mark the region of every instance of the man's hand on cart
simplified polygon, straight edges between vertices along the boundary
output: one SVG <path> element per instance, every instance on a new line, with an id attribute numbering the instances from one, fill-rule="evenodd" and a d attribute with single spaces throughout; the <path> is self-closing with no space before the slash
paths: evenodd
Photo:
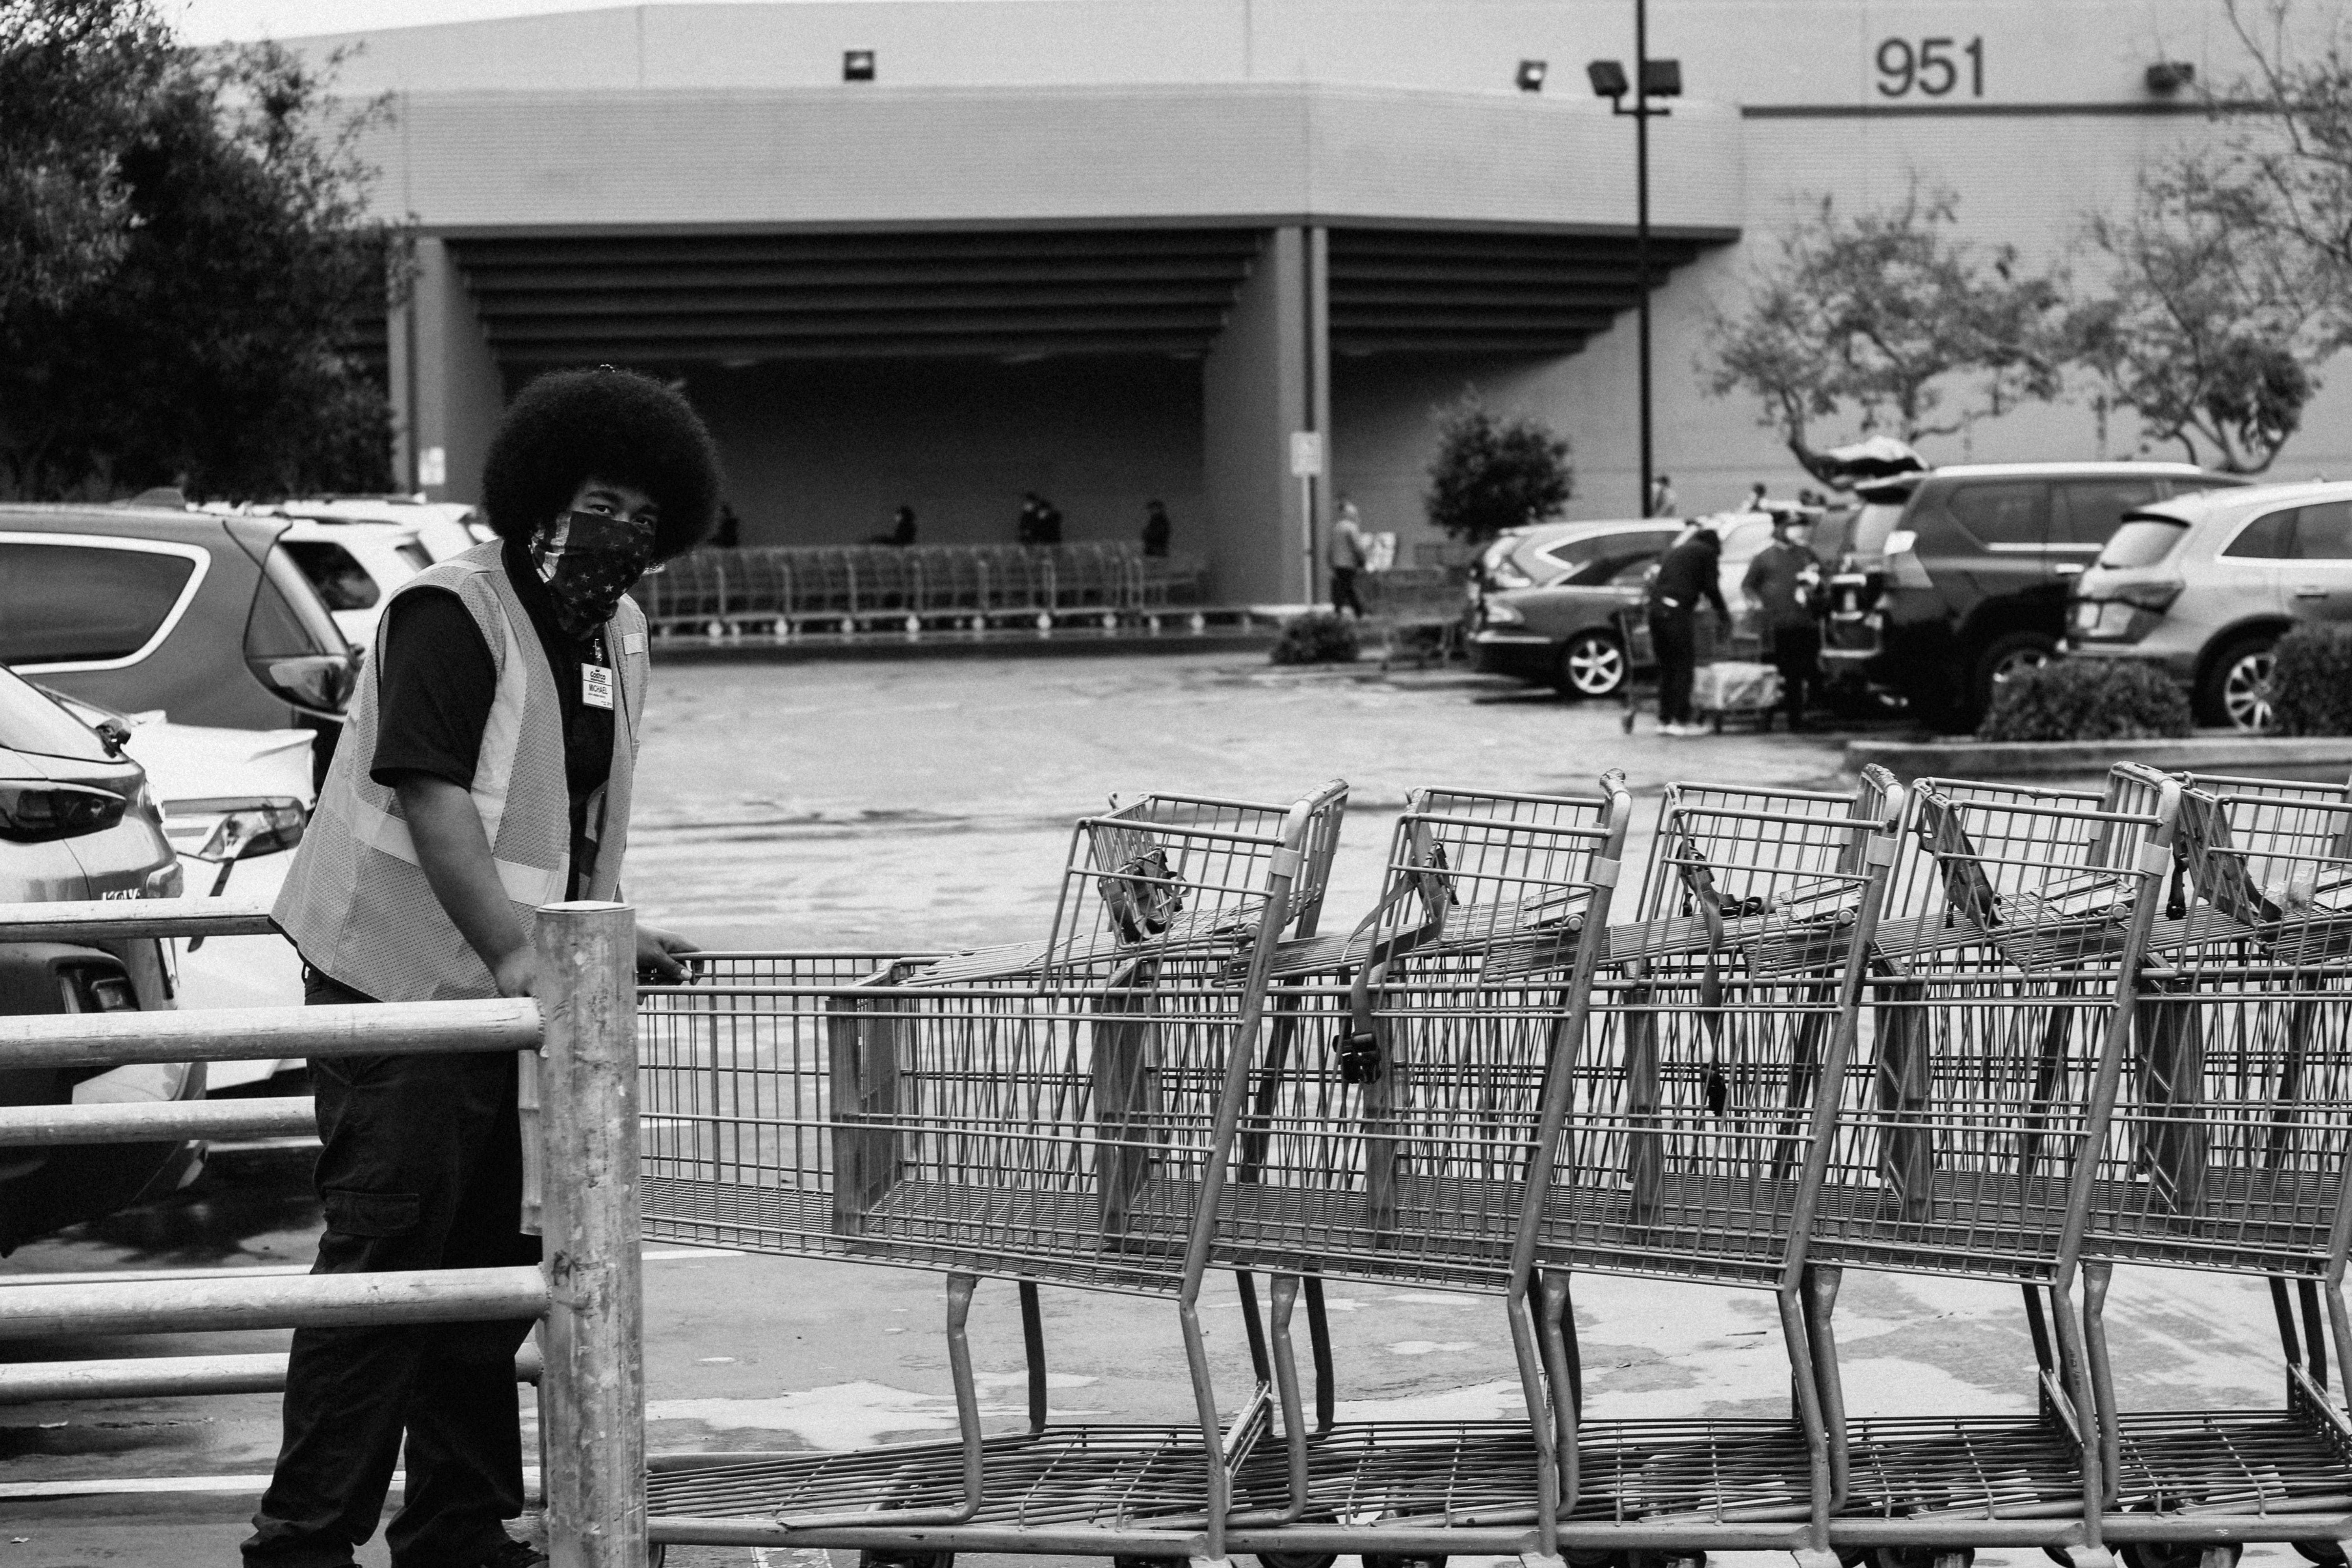
<path id="1" fill-rule="evenodd" d="M 636 929 L 636 964 L 639 979 L 663 984 L 680 984 L 688 977 L 686 970 L 674 955 L 701 952 L 698 944 L 680 935 L 659 927 L 640 923 Z"/>

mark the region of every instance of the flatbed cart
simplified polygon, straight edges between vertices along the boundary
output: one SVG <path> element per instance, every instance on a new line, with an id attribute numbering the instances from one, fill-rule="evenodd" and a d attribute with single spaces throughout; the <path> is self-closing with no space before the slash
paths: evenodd
<path id="1" fill-rule="evenodd" d="M 2100 1524 L 2111 1487 L 2101 1461 L 2093 1369 L 2076 1312 L 2084 1220 L 2142 970 L 2172 865 L 2179 788 L 2142 771 L 2089 800 L 1986 785 L 1921 781 L 1894 898 L 1933 898 L 1941 909 L 1898 905 L 1880 925 L 1860 1050 L 1841 1084 L 1836 1133 L 1813 1239 L 1818 1333 L 1833 1344 L 1832 1312 L 1842 1270 L 1852 1268 L 2012 1281 L 2021 1287 L 2035 1356 L 2036 1415 L 1842 1421 L 1844 1509 L 1829 1531 L 1842 1557 L 1895 1563 L 1964 1562 L 1979 1548 L 2036 1545 L 2081 1563 L 2107 1561 Z M 1824 1405 L 1843 1411 L 1833 1350 L 1822 1357 Z"/>
<path id="2" fill-rule="evenodd" d="M 1244 1125 L 1244 1151 L 1263 1130 L 1266 1152 L 1234 1197 L 1261 1205 L 1220 1228 L 1220 1245 L 1237 1262 L 1504 1295 L 1528 1404 L 1553 1425 L 1549 1442 L 1520 1421 L 1324 1424 L 1310 1447 L 1310 1519 L 1262 1538 L 1339 1552 L 1409 1539 L 1433 1552 L 1484 1550 L 1479 1532 L 1523 1521 L 1578 1563 L 1631 1554 L 1695 1557 L 1711 1549 L 1822 1550 L 1829 1502 L 1821 1420 L 1582 1423 L 1568 1269 L 1587 1265 L 1641 1274 L 1780 1285 L 1788 1228 L 1773 1205 L 1803 1189 L 1801 1154 L 1780 1175 L 1751 1180 L 1755 1150 L 1741 1151 L 1722 1188 L 1769 1194 L 1752 1226 L 1732 1221 L 1732 1205 L 1669 1214 L 1696 1190 L 1678 1173 L 1691 1144 L 1783 1149 L 1804 1142 L 1801 1065 L 1834 1049 L 1840 973 L 1858 965 L 1887 857 L 1869 850 L 1893 831 L 1902 792 L 1874 772 L 1865 812 L 1850 796 L 1675 789 L 1660 844 L 1703 880 L 1689 846 L 1703 839 L 1722 877 L 1704 913 L 1664 908 L 1652 919 L 1565 933 L 1499 921 L 1490 941 L 1391 947 L 1350 984 L 1302 996 L 1302 1034 L 1322 1048 L 1293 1054 Z M 1400 826 L 1383 910 L 1419 910 L 1385 930 L 1433 930 L 1429 910 L 1579 910 L 1598 921 L 1613 869 L 1578 870 L 1572 836 L 1547 855 L 1528 826 L 1480 835 L 1458 820 L 1407 816 Z M 1740 1134 L 1726 1134 L 1706 1068 L 1727 1061 L 1780 1081 Z M 1563 1005 L 1529 993 L 1545 967 L 1572 963 Z M 1651 966 L 1635 983 L 1612 975 L 1639 961 Z M 1808 1349 L 1801 1329 L 1792 1352 L 1801 1373 Z"/>
<path id="3" fill-rule="evenodd" d="M 2184 796 L 2181 840 L 2194 897 L 2213 918 L 2199 924 L 2206 940 L 2171 951 L 2139 998 L 2114 1115 L 2090 1205 L 2085 1240 L 2085 1323 L 2114 1494 L 2105 1531 L 2136 1568 L 2226 1568 L 2250 1541 L 2285 1541 L 2312 1562 L 2340 1563 L 2352 1528 L 2352 1426 L 2329 1388 L 2327 1348 L 2332 1339 L 2340 1368 L 2352 1346 L 2342 1287 L 2352 1215 L 2344 1163 L 2352 1128 L 2352 812 L 2341 791 L 2232 781 Z M 2286 1380 L 2283 1408 L 2142 1411 L 2117 1409 L 2102 1317 L 2110 1273 L 2120 1263 L 2264 1277 L 2269 1282 Z"/>
<path id="4" fill-rule="evenodd" d="M 1295 1284 L 1276 1281 L 1272 1346 L 1256 1391 L 1229 1420 L 1218 1406 L 1196 1308 L 1278 931 L 1309 847 L 1343 808 L 1346 785 L 1335 783 L 1285 807 L 1192 802 L 1088 820 L 1075 842 L 1055 942 L 1011 976 L 940 979 L 934 964 L 895 961 L 851 982 L 832 959 L 706 963 L 699 984 L 640 991 L 648 1233 L 940 1271 L 948 1276 L 948 1347 L 959 1415 L 957 1439 L 830 1454 L 667 1456 L 652 1462 L 648 1493 L 653 1540 L 853 1547 L 892 1562 L 971 1549 L 1141 1557 L 1223 1557 L 1226 1527 L 1286 1515 L 1234 1504 L 1231 1479 L 1283 1412 L 1286 1435 L 1303 1430 L 1286 1331 Z M 1172 1299 L 1184 1342 L 1197 1418 L 1167 1427 L 1056 1426 L 1045 1419 L 1041 1283 Z M 964 1328 L 982 1276 L 1016 1281 L 1029 1363 L 1030 1430 L 992 1436 L 982 1432 Z M 1232 931 L 1250 962 L 1237 979 L 1227 972 L 1231 944 L 1194 939 Z"/>
<path id="5" fill-rule="evenodd" d="M 1706 721 L 1719 733 L 1727 721 L 1750 721 L 1769 731 L 1783 698 L 1778 672 L 1761 668 L 1762 638 L 1756 631 L 1720 627 L 1714 616 L 1702 613 L 1695 616 L 1695 662 L 1699 672 L 1727 661 L 1759 667 L 1756 679 L 1725 683 L 1726 694 L 1708 704 L 1700 701 L 1704 681 L 1694 679 L 1693 718 Z M 1645 608 L 1632 605 L 1613 612 L 1612 618 L 1627 660 L 1625 679 L 1621 687 L 1621 731 L 1633 734 L 1642 706 L 1633 675 L 1636 668 L 1656 669 L 1656 659 Z M 1648 709 L 1654 719 L 1657 700 L 1653 694 Z"/>

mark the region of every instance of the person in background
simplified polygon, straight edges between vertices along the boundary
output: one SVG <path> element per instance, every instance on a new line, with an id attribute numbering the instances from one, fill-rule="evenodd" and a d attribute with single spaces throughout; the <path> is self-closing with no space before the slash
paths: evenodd
<path id="1" fill-rule="evenodd" d="M 1755 512 L 1766 510 L 1767 484 L 1761 480 L 1752 483 L 1751 489 L 1741 508 L 1743 511 Z"/>
<path id="2" fill-rule="evenodd" d="M 1371 542 L 1362 527 L 1360 512 L 1351 500 L 1340 498 L 1333 523 L 1330 563 L 1332 605 L 1335 612 L 1360 616 L 1364 613 L 1355 587 L 1357 577 L 1369 563 Z"/>
<path id="3" fill-rule="evenodd" d="M 918 531 L 917 515 L 910 505 L 901 504 L 894 511 L 892 527 L 888 532 L 872 537 L 869 542 L 900 548 L 911 547 L 916 542 Z"/>
<path id="4" fill-rule="evenodd" d="M 1758 608 L 1769 657 L 1781 676 L 1790 730 L 1793 732 L 1802 731 L 1809 692 L 1816 681 L 1821 643 L 1816 610 L 1821 577 L 1819 562 L 1806 543 L 1811 520 L 1801 512 L 1783 511 L 1775 515 L 1772 542 L 1753 559 L 1742 580 L 1742 595 Z"/>
<path id="5" fill-rule="evenodd" d="M 714 547 L 725 549 L 740 548 L 740 519 L 730 505 L 722 501 L 719 506 L 718 522 L 709 542 Z"/>
<path id="6" fill-rule="evenodd" d="M 686 399 L 656 380 L 609 367 L 542 375 L 514 399 L 490 443 L 481 485 L 494 538 L 409 579 L 392 595 L 314 815 L 272 912 L 303 959 L 306 1001 L 312 1005 L 529 996 L 541 982 L 532 929 L 538 906 L 571 899 L 618 901 L 649 672 L 646 620 L 626 593 L 652 563 L 689 551 L 711 531 L 719 476 L 715 444 Z M 286 1371 L 281 1451 L 242 1552 L 247 1568 L 345 1568 L 376 1529 L 405 1439 L 404 1499 L 384 1533 L 395 1568 L 541 1568 L 549 1558 L 505 1531 L 525 1502 L 514 1363 L 525 1321 L 299 1328 Z M 310 1064 L 321 1146 L 314 1172 L 326 1223 L 313 1273 L 360 1274 L 536 1264 L 541 1242 L 520 1229 L 522 1183 L 515 1051 L 322 1058 Z M 635 953 L 639 973 L 674 983 L 690 942 L 640 921 Z"/>
<path id="7" fill-rule="evenodd" d="M 1024 492 L 1024 502 L 1019 520 L 1017 534 L 1019 542 L 1029 547 L 1049 547 L 1061 543 L 1062 515 L 1052 503 L 1034 492 Z"/>
<path id="8" fill-rule="evenodd" d="M 1154 498 L 1147 503 L 1147 514 L 1141 539 L 1142 555 L 1151 558 L 1164 558 L 1169 554 L 1172 526 L 1163 502 Z"/>
<path id="9" fill-rule="evenodd" d="M 1664 517 L 1673 515 L 1678 509 L 1678 499 L 1673 487 L 1670 475 L 1661 472 L 1653 480 L 1644 517 Z"/>
<path id="10" fill-rule="evenodd" d="M 1730 617 L 1717 581 L 1721 541 L 1712 528 L 1700 527 L 1664 553 L 1649 583 L 1646 611 L 1658 669 L 1660 733 L 1675 737 L 1703 732 L 1693 724 L 1690 704 L 1696 665 L 1696 617 L 1702 600 L 1710 603 L 1723 627 L 1727 628 Z"/>

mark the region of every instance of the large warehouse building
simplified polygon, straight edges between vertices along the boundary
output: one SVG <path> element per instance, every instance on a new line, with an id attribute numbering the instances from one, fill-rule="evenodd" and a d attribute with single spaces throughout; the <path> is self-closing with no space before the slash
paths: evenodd
<path id="1" fill-rule="evenodd" d="M 912 505 L 926 542 L 1010 540 L 1024 491 L 1052 499 L 1072 540 L 1135 536 L 1150 498 L 1168 503 L 1179 549 L 1207 555 L 1223 601 L 1297 601 L 1336 495 L 1353 495 L 1371 526 L 1419 542 L 1433 409 L 1473 385 L 1496 408 L 1542 416 L 1571 442 L 1579 515 L 1626 515 L 1637 506 L 1633 123 L 1588 90 L 1585 62 L 1633 56 L 1633 0 L 793 0 L 793 4 L 657 5 L 299 40 L 306 50 L 363 44 L 341 68 L 342 91 L 392 94 L 397 120 L 368 143 L 379 211 L 415 221 L 418 267 L 388 331 L 402 475 L 437 495 L 470 497 L 500 400 L 547 366 L 616 362 L 681 378 L 722 439 L 744 544 L 859 541 Z M 1748 399 L 1705 391 L 1706 328 L 1808 202 L 1862 209 L 1948 187 L 1969 235 L 2058 259 L 2092 213 L 2126 204 L 2143 160 L 2209 124 L 2152 63 L 2187 63 L 2206 83 L 2235 77 L 2245 58 L 2220 0 L 1653 0 L 1649 52 L 1680 60 L 1685 93 L 1651 129 L 1658 460 L 1688 510 L 1727 506 L 1759 479 L 1785 494 L 1802 479 Z M 2135 437 L 2064 405 L 2030 407 L 1935 445 L 1937 461 L 2129 456 Z M 2280 472 L 2349 468 L 2340 390 L 2316 403 Z M 1320 479 L 1294 474 L 1294 436 L 1314 432 L 1328 455 Z"/>

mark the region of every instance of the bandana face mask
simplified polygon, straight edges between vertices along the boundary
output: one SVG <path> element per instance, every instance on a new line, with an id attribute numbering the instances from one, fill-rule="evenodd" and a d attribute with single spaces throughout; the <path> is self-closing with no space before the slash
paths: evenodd
<path id="1" fill-rule="evenodd" d="M 534 563 L 551 597 L 559 625 L 572 638 L 580 639 L 609 621 L 627 590 L 644 574 L 655 557 L 654 533 L 650 526 L 600 513 L 576 510 L 565 514 L 533 551 Z"/>

